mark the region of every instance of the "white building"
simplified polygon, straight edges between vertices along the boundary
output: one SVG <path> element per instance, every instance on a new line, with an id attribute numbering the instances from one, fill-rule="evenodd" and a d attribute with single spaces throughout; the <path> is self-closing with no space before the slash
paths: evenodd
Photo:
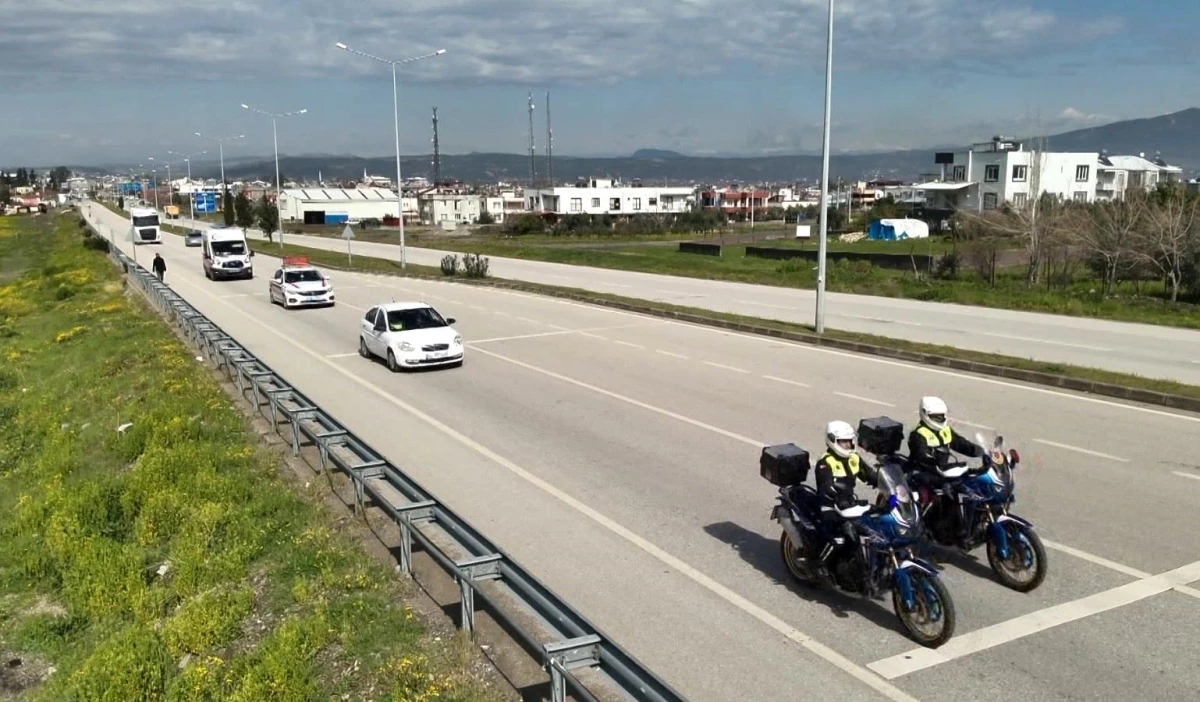
<path id="1" fill-rule="evenodd" d="M 486 196 L 483 200 L 483 208 L 492 218 L 496 224 L 502 224 L 510 218 L 521 215 L 526 211 L 524 197 L 516 191 L 502 191 L 498 194 Z"/>
<path id="2" fill-rule="evenodd" d="M 1023 143 L 996 137 L 990 141 L 973 145 L 970 150 L 963 152 L 945 152 L 936 154 L 935 163 L 941 166 L 942 175 L 938 181 L 914 186 L 924 191 L 927 206 L 936 209 L 993 209 L 1007 203 L 1020 207 L 1033 198 L 1048 193 L 1062 199 L 1092 203 L 1095 199 L 1099 152 L 1038 152 L 1026 150 Z"/>
<path id="3" fill-rule="evenodd" d="M 282 190 L 280 197 L 280 217 L 282 222 L 300 222 L 306 224 L 338 224 L 351 220 L 361 220 L 371 218 L 382 220 L 386 217 L 395 217 L 397 212 L 397 197 L 395 191 L 383 188 L 296 188 Z M 406 222 L 417 217 L 418 211 L 417 198 L 405 197 L 402 202 Z"/>
<path id="4" fill-rule="evenodd" d="M 419 201 L 420 217 L 421 223 L 436 226 L 443 226 L 447 223 L 462 224 L 477 223 L 484 208 L 484 197 L 477 194 L 430 192 L 422 195 Z"/>
<path id="5" fill-rule="evenodd" d="M 684 213 L 691 210 L 695 199 L 694 189 L 685 187 L 625 186 L 608 179 L 592 178 L 572 186 L 525 190 L 525 203 L 528 210 L 541 213 L 553 212 L 561 216 L 574 215 L 630 215 Z"/>
<path id="6" fill-rule="evenodd" d="M 1184 181 L 1181 167 L 1168 165 L 1159 155 L 1153 161 L 1146 159 L 1144 153 L 1137 156 L 1100 154 L 1097 171 L 1096 199 L 1102 201 L 1121 200 L 1129 189 L 1136 188 L 1152 190 L 1160 183 L 1179 183 Z"/>

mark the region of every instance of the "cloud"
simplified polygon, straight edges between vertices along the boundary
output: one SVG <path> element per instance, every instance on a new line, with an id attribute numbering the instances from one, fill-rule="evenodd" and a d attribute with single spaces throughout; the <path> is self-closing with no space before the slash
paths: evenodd
<path id="1" fill-rule="evenodd" d="M 743 9 L 718 0 L 610 0 L 606 3 L 580 3 L 555 0 L 363 0 L 350 4 L 313 0 L 235 0 L 224 5 L 190 0 L 124 0 L 119 3 L 79 3 L 74 0 L 0 0 L 0 15 L 5 18 L 5 39 L 0 44 L 0 77 L 58 81 L 66 78 L 215 79 L 345 78 L 387 70 L 383 65 L 335 49 L 335 41 L 397 60 L 445 47 L 446 55 L 402 68 L 406 81 L 461 84 L 609 84 L 625 80 L 711 75 L 734 62 L 779 75 L 823 70 L 826 0 L 765 0 Z M 1077 20 L 1034 8 L 1028 0 L 839 0 L 834 18 L 838 69 L 906 68 L 976 72 L 1064 51 L 1120 30 L 1120 21 L 1109 18 Z"/>
<path id="2" fill-rule="evenodd" d="M 1064 122 L 1082 125 L 1101 124 L 1113 122 L 1117 118 L 1101 114 L 1084 112 L 1073 107 L 1067 107 L 1058 114 L 1058 120 Z"/>

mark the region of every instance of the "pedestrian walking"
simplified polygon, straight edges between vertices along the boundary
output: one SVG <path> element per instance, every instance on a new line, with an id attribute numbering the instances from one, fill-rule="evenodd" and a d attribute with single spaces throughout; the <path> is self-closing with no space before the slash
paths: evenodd
<path id="1" fill-rule="evenodd" d="M 156 253 L 152 265 L 152 269 L 162 283 L 163 282 L 166 269 L 166 263 L 159 253 Z"/>

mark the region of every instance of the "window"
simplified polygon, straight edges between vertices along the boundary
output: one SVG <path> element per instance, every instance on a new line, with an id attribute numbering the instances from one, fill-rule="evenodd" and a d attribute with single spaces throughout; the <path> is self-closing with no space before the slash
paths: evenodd
<path id="1" fill-rule="evenodd" d="M 386 317 L 391 331 L 399 331 L 419 329 L 439 328 L 448 326 L 447 321 L 434 309 L 427 307 L 420 308 L 400 309 L 388 310 Z"/>
<path id="2" fill-rule="evenodd" d="M 658 198 L 652 197 L 648 199 L 648 205 L 651 207 L 656 207 L 658 202 Z"/>
<path id="3" fill-rule="evenodd" d="M 636 210 L 641 210 L 641 198 L 632 198 L 632 205 L 631 209 Z"/>
<path id="4" fill-rule="evenodd" d="M 609 208 L 612 211 L 618 211 L 621 209 L 620 204 L 620 198 L 611 198 Z"/>
<path id="5" fill-rule="evenodd" d="M 1027 204 L 1028 198 L 1027 193 L 1015 193 L 1013 196 L 1013 204 L 1017 207 L 1023 207 Z"/>
<path id="6" fill-rule="evenodd" d="M 317 270 L 308 269 L 296 270 L 287 271 L 284 275 L 284 282 L 288 283 L 307 282 L 318 282 L 323 281 L 323 278 Z"/>
<path id="7" fill-rule="evenodd" d="M 1000 169 L 999 165 L 994 164 L 985 166 L 985 182 L 997 182 L 999 179 L 999 175 Z"/>
<path id="8" fill-rule="evenodd" d="M 1076 182 L 1086 182 L 1089 178 L 1090 170 L 1090 166 L 1086 165 L 1080 165 L 1076 167 L 1075 178 Z"/>
<path id="9" fill-rule="evenodd" d="M 570 212 L 578 212 L 582 211 L 582 198 L 571 198 Z"/>
<path id="10" fill-rule="evenodd" d="M 373 323 L 378 308 L 374 307 L 369 309 L 366 313 L 363 320 L 369 323 Z"/>
<path id="11" fill-rule="evenodd" d="M 953 167 L 952 178 L 953 181 L 961 181 L 965 180 L 966 176 L 966 169 L 965 165 L 957 165 Z"/>
<path id="12" fill-rule="evenodd" d="M 1088 191 L 1076 191 L 1073 195 L 1074 201 L 1079 202 L 1088 202 Z M 1085 165 L 1083 168 L 1087 168 Z"/>
<path id="13" fill-rule="evenodd" d="M 1027 179 L 1027 165 L 1014 165 L 1012 168 L 1012 180 L 1015 182 L 1025 182 Z"/>
<path id="14" fill-rule="evenodd" d="M 591 199 L 591 208 L 599 208 L 601 205 L 601 200 L 598 196 Z"/>
<path id="15" fill-rule="evenodd" d="M 983 203 L 984 209 L 995 209 L 997 205 L 997 195 L 994 193 L 984 193 Z"/>

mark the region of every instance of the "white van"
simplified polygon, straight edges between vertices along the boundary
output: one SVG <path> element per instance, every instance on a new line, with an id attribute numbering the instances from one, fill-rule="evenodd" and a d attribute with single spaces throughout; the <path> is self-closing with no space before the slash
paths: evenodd
<path id="1" fill-rule="evenodd" d="M 242 230 L 236 227 L 208 228 L 202 232 L 202 246 L 203 266 L 206 277 L 212 280 L 219 278 L 230 278 L 253 279 L 253 252 L 250 248 Z"/>

